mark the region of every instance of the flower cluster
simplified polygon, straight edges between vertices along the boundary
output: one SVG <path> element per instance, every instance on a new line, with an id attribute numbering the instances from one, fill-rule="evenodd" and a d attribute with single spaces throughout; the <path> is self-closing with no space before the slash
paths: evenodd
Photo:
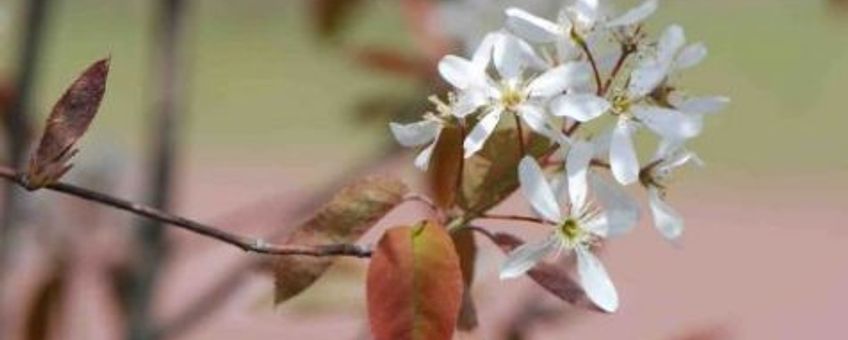
<path id="1" fill-rule="evenodd" d="M 640 218 L 640 207 L 622 188 L 637 183 L 646 189 L 655 228 L 668 240 L 679 239 L 683 229 L 683 220 L 665 201 L 668 177 L 677 168 L 690 162 L 700 163 L 698 157 L 686 148 L 686 143 L 701 133 L 704 117 L 722 110 L 729 101 L 723 97 L 697 97 L 681 90 L 678 84 L 680 72 L 699 64 L 708 52 L 702 43 L 687 44 L 683 29 L 675 24 L 665 28 L 656 39 L 649 37 L 642 23 L 657 10 L 658 0 L 649 0 L 630 10 L 616 13 L 596 0 L 577 0 L 561 10 L 556 20 L 551 21 L 517 8 L 507 8 L 505 28 L 486 35 L 469 58 L 451 55 L 444 57 L 438 66 L 441 77 L 454 88 L 435 113 L 428 113 L 422 121 L 406 125 L 391 123 L 391 130 L 401 144 L 408 147 L 425 147 L 415 161 L 417 168 L 426 169 L 443 129 L 451 124 L 469 128 L 463 143 L 464 158 L 474 157 L 507 117 L 514 118 L 520 134 L 525 125 L 534 136 L 547 139 L 557 147 L 545 155 L 527 154 L 518 166 L 520 190 L 543 222 L 551 227 L 550 236 L 539 242 L 531 242 L 514 250 L 503 264 L 501 278 L 521 276 L 551 254 L 573 252 L 576 258 L 579 281 L 587 295 L 598 307 L 610 312 L 618 309 L 618 295 L 606 271 L 592 250 L 601 240 L 628 233 Z M 634 140 L 642 135 L 652 136 L 659 147 L 651 159 L 640 159 Z M 612 179 L 604 179 L 603 172 L 608 171 Z"/>

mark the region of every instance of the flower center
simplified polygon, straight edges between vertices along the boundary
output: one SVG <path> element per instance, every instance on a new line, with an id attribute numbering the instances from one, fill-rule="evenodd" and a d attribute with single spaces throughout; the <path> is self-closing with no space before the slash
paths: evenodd
<path id="1" fill-rule="evenodd" d="M 560 232 L 570 243 L 576 243 L 583 236 L 584 232 L 579 226 L 578 222 L 574 219 L 568 219 L 559 226 Z"/>
<path id="2" fill-rule="evenodd" d="M 505 87 L 502 94 L 501 101 L 502 105 L 506 108 L 513 111 L 523 102 L 524 98 L 521 92 L 511 87 Z"/>
<path id="3" fill-rule="evenodd" d="M 626 96 L 622 95 L 618 95 L 613 98 L 612 103 L 612 112 L 617 115 L 625 114 L 630 111 L 632 104 L 631 100 Z"/>

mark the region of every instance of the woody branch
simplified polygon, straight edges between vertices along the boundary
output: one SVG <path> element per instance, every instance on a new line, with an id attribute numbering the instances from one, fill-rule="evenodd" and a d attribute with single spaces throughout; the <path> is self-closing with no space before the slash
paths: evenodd
<path id="1" fill-rule="evenodd" d="M 297 255 L 318 257 L 337 256 L 342 256 L 364 258 L 370 257 L 371 250 L 362 246 L 351 244 L 333 244 L 310 246 L 273 244 L 262 239 L 233 233 L 183 217 L 159 210 L 149 206 L 119 198 L 95 191 L 62 182 L 57 182 L 44 187 L 44 189 L 75 197 L 121 210 L 186 230 L 205 237 L 217 240 L 248 252 L 270 255 Z M 26 183 L 18 172 L 11 168 L 4 166 L 0 166 L 0 177 L 25 189 Z"/>

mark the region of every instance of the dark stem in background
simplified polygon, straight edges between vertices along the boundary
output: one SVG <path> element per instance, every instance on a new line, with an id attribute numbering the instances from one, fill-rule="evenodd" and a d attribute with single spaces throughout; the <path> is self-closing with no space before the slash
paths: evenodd
<path id="1" fill-rule="evenodd" d="M 153 145 L 149 167 L 151 175 L 146 182 L 150 203 L 154 208 L 169 209 L 172 204 L 173 176 L 178 145 L 177 141 L 181 123 L 178 106 L 183 105 L 180 59 L 184 45 L 184 23 L 187 2 L 183 0 L 158 0 L 152 45 L 153 52 L 152 69 L 155 79 L 151 82 L 153 91 L 152 122 L 149 133 L 148 145 Z M 132 340 L 152 340 L 156 338 L 154 321 L 151 306 L 155 296 L 155 289 L 158 275 L 167 255 L 166 239 L 162 222 L 154 220 L 139 220 L 142 227 L 138 229 L 137 260 L 128 292 L 128 314 L 127 339 Z"/>
<path id="2" fill-rule="evenodd" d="M 7 154 L 11 163 L 15 167 L 20 167 L 24 165 L 26 151 L 31 137 L 32 125 L 29 112 L 32 98 L 38 63 L 41 58 L 48 11 L 51 4 L 51 0 L 29 0 L 24 2 L 23 28 L 20 39 L 20 54 L 17 61 L 18 65 L 15 81 L 15 92 L 7 112 L 3 115 L 7 149 Z M 4 277 L 7 257 L 13 250 L 16 225 L 20 218 L 19 210 L 21 194 L 20 189 L 12 185 L 4 186 L 3 214 L 0 218 L 0 277 Z"/>

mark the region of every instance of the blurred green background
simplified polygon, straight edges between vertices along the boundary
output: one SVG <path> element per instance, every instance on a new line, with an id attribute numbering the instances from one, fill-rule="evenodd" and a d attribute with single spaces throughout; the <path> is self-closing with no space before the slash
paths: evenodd
<path id="1" fill-rule="evenodd" d="M 388 136 L 388 131 L 356 124 L 351 111 L 364 97 L 411 93 L 412 85 L 401 79 L 378 75 L 357 66 L 335 45 L 315 39 L 301 1 L 247 0 L 243 1 L 207 0 L 193 2 L 190 12 L 189 97 L 186 143 L 190 154 L 226 159 L 229 155 L 309 162 L 329 157 L 342 161 L 365 155 Z M 843 172 L 848 168 L 846 90 L 848 75 L 848 12 L 839 12 L 826 1 L 773 0 L 733 1 L 668 1 L 649 27 L 655 31 L 672 22 L 684 25 L 691 41 L 704 40 L 712 52 L 706 63 L 685 75 L 684 83 L 696 93 L 728 95 L 733 101 L 730 109 L 709 120 L 705 136 L 695 142 L 695 147 L 712 166 L 734 170 L 775 172 L 813 169 Z M 111 54 L 113 69 L 105 102 L 89 143 L 115 143 L 134 150 L 142 146 L 148 110 L 146 105 L 152 6 L 150 1 L 63 0 L 54 9 L 44 62 L 38 77 L 37 110 L 44 116 L 69 81 L 92 60 Z M 394 1 L 373 1 L 344 35 L 344 44 L 364 43 L 411 48 L 411 42 Z M 6 1 L 1 5 L 6 14 L 0 39 L 1 75 L 9 76 L 15 43 L 16 12 L 21 1 Z"/>

